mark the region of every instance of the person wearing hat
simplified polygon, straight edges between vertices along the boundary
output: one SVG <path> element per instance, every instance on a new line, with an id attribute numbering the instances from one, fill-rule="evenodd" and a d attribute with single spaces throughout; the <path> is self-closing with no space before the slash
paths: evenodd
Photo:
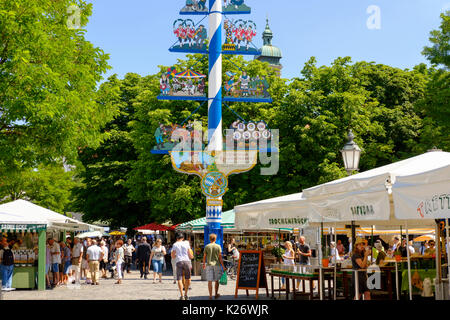
<path id="1" fill-rule="evenodd" d="M 358 283 L 359 295 L 363 294 L 365 300 L 370 300 L 370 292 L 367 286 L 367 273 L 364 269 L 366 269 L 369 265 L 368 257 L 371 252 L 370 247 L 367 247 L 365 240 L 361 238 L 357 238 L 355 242 L 354 247 L 352 253 L 351 261 L 352 261 L 353 270 L 364 270 L 364 271 L 357 271 L 358 279 Z M 356 300 L 356 287 L 355 285 L 356 281 L 355 272 L 353 272 L 352 277 L 352 286 L 354 289 Z"/>

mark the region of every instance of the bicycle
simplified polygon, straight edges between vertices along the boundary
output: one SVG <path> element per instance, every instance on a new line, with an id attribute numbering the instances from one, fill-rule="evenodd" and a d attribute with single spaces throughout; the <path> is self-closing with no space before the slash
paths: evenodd
<path id="1" fill-rule="evenodd" d="M 237 263 L 235 260 L 231 258 L 231 260 L 224 260 L 225 267 L 227 268 L 226 271 L 227 275 L 231 280 L 235 280 L 237 275 Z"/>

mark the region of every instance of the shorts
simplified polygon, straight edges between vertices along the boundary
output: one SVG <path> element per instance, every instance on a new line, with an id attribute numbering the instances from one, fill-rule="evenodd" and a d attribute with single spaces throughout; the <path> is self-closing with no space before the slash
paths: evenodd
<path id="1" fill-rule="evenodd" d="M 50 271 L 51 273 L 52 264 L 46 264 L 46 273 L 47 275 Z"/>
<path id="2" fill-rule="evenodd" d="M 59 264 L 57 263 L 53 263 L 52 266 L 52 272 L 57 273 L 59 272 Z"/>
<path id="3" fill-rule="evenodd" d="M 106 272 L 107 268 L 107 263 L 103 260 L 101 260 L 100 262 L 99 269 L 101 270 L 105 270 Z"/>
<path id="4" fill-rule="evenodd" d="M 72 266 L 71 261 L 65 261 L 64 264 L 64 270 L 63 268 L 64 272 L 63 270 L 64 275 L 68 275 L 70 270 L 72 269 L 71 266 Z"/>
<path id="5" fill-rule="evenodd" d="M 89 269 L 89 267 L 88 262 L 84 259 L 83 258 L 81 266 L 83 270 L 84 269 Z"/>
<path id="6" fill-rule="evenodd" d="M 156 273 L 162 273 L 163 260 L 152 260 L 153 271 Z"/>
<path id="7" fill-rule="evenodd" d="M 183 276 L 183 272 L 185 279 L 191 279 L 191 265 L 190 261 L 180 261 L 176 263 L 177 279 L 178 280 L 182 280 Z"/>
<path id="8" fill-rule="evenodd" d="M 206 274 L 206 280 L 209 281 L 219 281 L 222 275 L 222 270 L 221 266 L 217 266 L 206 266 L 206 270 L 205 268 Z"/>

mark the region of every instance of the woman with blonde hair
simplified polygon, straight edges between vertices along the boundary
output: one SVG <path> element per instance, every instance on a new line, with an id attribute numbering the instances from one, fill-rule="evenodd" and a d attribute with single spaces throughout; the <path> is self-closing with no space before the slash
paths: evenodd
<path id="1" fill-rule="evenodd" d="M 284 245 L 285 247 L 285 252 L 283 256 L 283 260 L 285 265 L 294 265 L 295 263 L 295 253 L 293 249 L 292 243 L 290 241 L 286 241 Z M 284 289 L 285 287 L 285 278 L 282 278 L 282 288 L 280 289 Z"/>
<path id="2" fill-rule="evenodd" d="M 155 243 L 155 244 L 152 249 L 151 252 L 150 260 L 153 267 L 154 274 L 153 278 L 153 283 L 156 283 L 156 277 L 158 273 L 159 275 L 159 282 L 162 283 L 162 270 L 164 259 L 165 254 L 166 256 L 166 251 L 164 247 L 163 245 L 162 247 L 162 239 L 158 238 Z"/>

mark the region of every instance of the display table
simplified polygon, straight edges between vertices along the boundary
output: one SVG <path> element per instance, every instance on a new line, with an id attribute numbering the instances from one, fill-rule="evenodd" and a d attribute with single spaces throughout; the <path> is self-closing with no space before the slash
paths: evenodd
<path id="1" fill-rule="evenodd" d="M 318 282 L 319 290 L 321 285 L 319 279 L 319 273 L 301 274 L 292 274 L 273 271 L 269 271 L 269 275 L 271 278 L 271 282 L 272 298 L 274 298 L 274 292 L 276 291 L 280 292 L 285 290 L 279 289 L 274 289 L 274 277 L 285 278 L 286 280 L 286 284 L 285 288 L 286 294 L 286 300 L 289 300 L 290 291 L 290 280 L 292 279 L 292 289 L 293 300 L 297 296 L 308 295 L 310 300 L 314 300 L 313 282 L 316 281 Z M 324 274 L 324 281 L 328 281 L 328 299 L 331 300 L 332 298 L 332 289 L 331 283 L 333 280 L 333 274 L 329 272 L 335 268 L 323 268 Z M 296 290 L 296 281 L 302 281 L 302 292 Z M 305 282 L 309 280 L 309 291 L 308 294 L 305 290 Z"/>
<path id="2" fill-rule="evenodd" d="M 36 285 L 36 279 L 37 267 L 31 266 L 16 266 L 18 265 L 14 266 L 12 283 L 12 287 L 18 289 L 35 289 Z"/>
<path id="3" fill-rule="evenodd" d="M 411 269 L 411 276 L 412 278 L 416 271 L 417 271 L 419 275 L 422 282 L 426 278 L 430 278 L 432 285 L 433 291 L 435 290 L 433 280 L 433 278 L 436 278 L 436 270 L 434 269 Z M 409 291 L 408 270 L 403 270 L 402 272 L 401 289 L 402 292 L 407 291 Z M 415 286 L 414 285 L 414 281 L 412 287 L 413 294 L 420 294 L 421 290 Z"/>

